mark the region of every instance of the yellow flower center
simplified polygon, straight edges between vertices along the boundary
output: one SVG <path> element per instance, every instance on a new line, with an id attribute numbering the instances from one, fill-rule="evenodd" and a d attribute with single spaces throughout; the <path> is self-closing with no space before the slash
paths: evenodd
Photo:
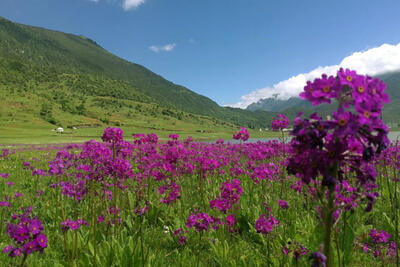
<path id="1" fill-rule="evenodd" d="M 353 77 L 351 76 L 347 76 L 346 79 L 347 81 L 351 82 L 353 79 Z"/>
<path id="2" fill-rule="evenodd" d="M 312 87 L 311 89 L 310 87 L 309 92 L 312 93 L 313 91 Z"/>
<path id="3" fill-rule="evenodd" d="M 364 111 L 364 116 L 367 118 L 371 117 L 370 116 L 370 112 L 366 111 Z"/>
<path id="4" fill-rule="evenodd" d="M 373 94 L 376 94 L 376 90 L 375 87 L 372 91 Z"/>
<path id="5" fill-rule="evenodd" d="M 323 91 L 326 93 L 330 92 L 330 86 L 325 86 L 324 88 L 323 86 Z"/>
<path id="6" fill-rule="evenodd" d="M 364 93 L 365 90 L 363 86 L 359 86 L 358 89 L 359 94 L 360 93 Z"/>
<path id="7" fill-rule="evenodd" d="M 338 124 L 343 127 L 344 126 L 347 124 L 347 120 L 343 118 L 341 118 L 340 120 L 339 118 Z"/>

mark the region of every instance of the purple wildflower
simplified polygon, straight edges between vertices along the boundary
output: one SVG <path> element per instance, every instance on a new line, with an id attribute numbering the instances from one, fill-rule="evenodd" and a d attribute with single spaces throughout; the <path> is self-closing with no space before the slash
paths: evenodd
<path id="1" fill-rule="evenodd" d="M 310 258 L 313 261 L 311 265 L 313 267 L 325 267 L 326 265 L 326 263 L 327 257 L 319 251 L 317 252 L 315 252 L 311 253 Z"/>
<path id="2" fill-rule="evenodd" d="M 109 127 L 104 130 L 104 133 L 102 137 L 103 142 L 106 142 L 115 144 L 119 143 L 123 141 L 123 132 L 121 129 L 117 128 L 111 128 Z"/>
<path id="3" fill-rule="evenodd" d="M 278 114 L 277 117 L 274 118 L 272 122 L 272 127 L 273 131 L 277 131 L 282 130 L 288 128 L 289 124 L 289 121 L 286 116 L 282 114 Z"/>
<path id="4" fill-rule="evenodd" d="M 258 233 L 267 234 L 269 234 L 273 229 L 275 227 L 279 225 L 279 221 L 276 219 L 270 214 L 268 217 L 264 214 L 262 214 L 256 222 L 255 227 Z"/>
<path id="5" fill-rule="evenodd" d="M 285 210 L 289 208 L 289 206 L 285 200 L 280 200 L 279 198 L 278 202 L 279 206 L 283 209 Z"/>

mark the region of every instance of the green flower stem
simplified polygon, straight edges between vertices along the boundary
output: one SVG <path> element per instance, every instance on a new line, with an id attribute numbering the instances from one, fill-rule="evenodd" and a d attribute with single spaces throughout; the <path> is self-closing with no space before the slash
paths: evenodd
<path id="1" fill-rule="evenodd" d="M 97 266 L 97 259 L 96 261 L 97 253 L 97 237 L 96 228 L 97 224 L 96 215 L 96 208 L 95 193 L 93 180 L 90 185 L 91 185 L 92 197 L 91 202 L 92 200 L 92 213 L 93 231 L 93 235 L 94 249 L 93 266 Z"/>
<path id="2" fill-rule="evenodd" d="M 327 204 L 325 208 L 324 217 L 324 234 L 325 232 L 324 239 L 324 243 L 323 250 L 324 254 L 327 258 L 326 265 L 328 267 L 332 267 L 333 265 L 332 253 L 331 244 L 331 235 L 333 223 L 334 198 L 333 190 L 329 190 L 328 196 L 328 200 Z"/>
<path id="3" fill-rule="evenodd" d="M 323 247 L 323 254 L 327 257 L 326 264 L 327 267 L 333 267 L 333 257 L 331 245 L 331 238 L 333 223 L 333 216 L 335 205 L 334 201 L 335 197 L 334 191 L 335 187 L 333 184 L 332 186 L 328 187 L 328 197 L 327 202 L 323 211 L 324 234 Z M 338 161 L 331 167 L 331 174 L 337 181 L 338 173 Z M 323 189 L 326 187 L 322 187 Z"/>
<path id="4" fill-rule="evenodd" d="M 72 265 L 72 263 L 69 256 L 68 242 L 67 237 L 67 232 L 65 232 L 63 233 L 64 237 L 64 244 L 66 256 L 68 262 L 71 267 Z M 63 198 L 60 203 L 61 205 L 62 220 L 65 221 L 66 221 L 65 212 L 64 213 Z"/>
<path id="5" fill-rule="evenodd" d="M 204 195 L 203 188 L 203 176 L 201 170 L 199 173 L 199 187 L 202 200 L 204 212 L 207 210 L 207 206 Z"/>
<path id="6" fill-rule="evenodd" d="M 338 266 L 340 267 L 342 266 L 341 263 L 340 254 L 340 250 L 338 238 L 338 234 L 336 231 L 334 235 L 335 237 L 335 242 L 337 253 Z"/>

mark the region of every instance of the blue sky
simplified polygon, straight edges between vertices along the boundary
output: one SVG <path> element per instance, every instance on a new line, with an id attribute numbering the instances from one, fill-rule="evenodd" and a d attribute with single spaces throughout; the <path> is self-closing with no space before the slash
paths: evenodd
<path id="1" fill-rule="evenodd" d="M 0 15 L 16 22 L 77 34 L 82 34 L 94 40 L 106 49 L 127 60 L 143 65 L 167 79 L 208 97 L 220 104 L 239 103 L 237 106 L 245 107 L 249 102 L 268 95 L 268 92 L 286 90 L 276 85 L 293 77 L 309 73 L 320 66 L 338 66 L 347 57 L 358 51 L 366 51 L 384 44 L 393 45 L 383 49 L 386 57 L 393 58 L 390 53 L 396 53 L 400 48 L 396 46 L 400 41 L 400 1 L 370 0 L 325 1 L 291 0 L 269 1 L 261 0 L 63 0 L 0 0 Z M 379 60 L 382 50 L 372 55 Z M 376 66 L 389 63 L 385 62 L 372 63 Z"/>

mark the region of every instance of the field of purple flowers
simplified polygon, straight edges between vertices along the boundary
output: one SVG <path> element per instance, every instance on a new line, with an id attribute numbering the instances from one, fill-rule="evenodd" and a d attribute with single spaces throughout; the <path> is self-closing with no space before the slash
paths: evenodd
<path id="1" fill-rule="evenodd" d="M 2 266 L 342 266 L 400 266 L 397 246 L 399 239 L 399 199 L 400 142 L 390 143 L 387 137 L 388 130 L 380 118 L 383 103 L 389 101 L 382 82 L 367 76 L 358 75 L 353 71 L 340 69 L 335 77 L 325 76 L 307 83 L 301 96 L 316 104 L 333 102 L 338 107 L 331 117 L 324 119 L 315 114 L 305 119 L 299 114 L 293 122 L 290 142 L 282 132 L 290 125 L 285 115 L 278 115 L 272 124 L 273 130 L 282 131 L 281 141 L 245 143 L 250 136 L 244 127 L 233 138 L 242 141 L 235 145 L 220 139 L 213 144 L 195 142 L 190 138 L 180 141 L 178 135 L 172 134 L 167 142 L 160 142 L 155 134 L 136 134 L 133 142 L 124 142 L 122 130 L 115 128 L 106 128 L 101 142 L 91 141 L 79 145 L 73 144 L 45 149 L 2 149 L 0 156 L 0 243 L 3 252 L 0 256 Z"/>

